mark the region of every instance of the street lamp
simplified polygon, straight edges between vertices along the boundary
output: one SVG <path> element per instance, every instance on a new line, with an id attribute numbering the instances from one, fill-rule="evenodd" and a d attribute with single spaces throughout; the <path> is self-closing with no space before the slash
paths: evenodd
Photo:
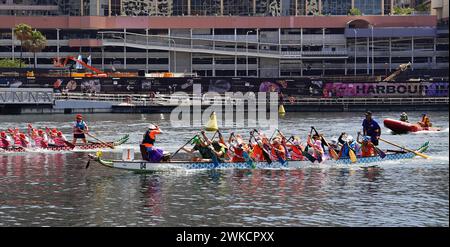
<path id="1" fill-rule="evenodd" d="M 356 28 L 353 29 L 355 36 L 354 34 L 355 39 L 354 56 L 354 73 L 355 77 L 357 73 L 357 66 L 356 64 L 357 60 L 356 56 L 357 58 L 357 32 Z"/>
<path id="2" fill-rule="evenodd" d="M 247 31 L 246 36 L 246 75 L 248 78 L 248 35 L 249 33 L 253 33 L 255 31 L 253 30 L 249 30 L 251 31 Z"/>
<path id="3" fill-rule="evenodd" d="M 371 58 L 372 62 L 372 76 L 374 76 L 374 70 L 375 66 L 374 57 L 374 32 L 373 34 L 374 29 L 374 25 L 371 24 L 370 26 L 371 28 L 371 44 L 372 42 L 371 47 L 372 51 L 371 54 L 372 60 Z"/>
<path id="4" fill-rule="evenodd" d="M 174 72 L 178 71 L 177 70 L 177 60 L 176 53 L 175 49 L 176 43 L 174 39 L 169 38 L 169 46 L 170 48 L 172 48 L 171 50 L 173 50 L 174 54 Z M 174 43 L 174 47 L 170 47 L 171 45 L 170 41 L 171 43 L 171 41 Z M 170 53 L 169 56 L 170 58 Z"/>

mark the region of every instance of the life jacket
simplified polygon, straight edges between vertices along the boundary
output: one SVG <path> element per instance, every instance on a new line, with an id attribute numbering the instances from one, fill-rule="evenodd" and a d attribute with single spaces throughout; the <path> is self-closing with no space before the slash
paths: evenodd
<path id="1" fill-rule="evenodd" d="M 82 120 L 79 122 L 75 121 L 73 127 L 75 128 L 74 133 L 77 134 L 82 134 L 83 132 L 86 128 L 86 123 Z M 83 131 L 81 131 L 77 129 L 81 129 Z"/>
<path id="2" fill-rule="evenodd" d="M 15 135 L 13 136 L 14 144 L 17 145 L 21 146 L 22 145 L 22 141 L 18 135 Z"/>
<path id="3" fill-rule="evenodd" d="M 423 117 L 421 122 L 423 123 L 423 127 L 431 127 L 430 119 L 427 117 L 425 116 Z"/>
<path id="4" fill-rule="evenodd" d="M 361 156 L 363 157 L 367 157 L 376 156 L 376 152 L 374 147 L 372 143 L 370 142 L 367 144 L 365 144 L 361 145 Z"/>
<path id="5" fill-rule="evenodd" d="M 238 147 L 233 147 L 235 155 L 232 157 L 231 162 L 244 162 L 245 160 L 243 156 L 243 152 L 244 152 L 242 148 Z"/>
<path id="6" fill-rule="evenodd" d="M 292 145 L 291 148 L 292 152 L 291 150 L 291 159 L 294 160 L 303 160 L 304 158 L 304 157 L 299 147 L 297 146 Z"/>
<path id="7" fill-rule="evenodd" d="M 155 133 L 152 134 L 152 132 L 155 130 L 147 130 L 143 137 L 143 139 L 142 144 L 147 147 L 152 147 L 154 145 L 155 141 Z"/>
<path id="8" fill-rule="evenodd" d="M 273 146 L 271 150 L 271 153 L 272 159 L 277 161 L 280 158 L 284 160 L 286 160 L 286 156 L 285 149 L 282 145 L 277 145 L 279 146 Z"/>
<path id="9" fill-rule="evenodd" d="M 251 157 L 257 161 L 263 161 L 265 160 L 263 154 L 263 150 L 259 146 L 258 144 L 254 144 L 253 147 L 253 151 L 251 155 Z"/>

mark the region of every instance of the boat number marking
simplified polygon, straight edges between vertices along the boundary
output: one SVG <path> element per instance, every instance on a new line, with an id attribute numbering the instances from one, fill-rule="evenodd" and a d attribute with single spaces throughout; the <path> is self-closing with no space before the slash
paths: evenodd
<path id="1" fill-rule="evenodd" d="M 142 162 L 141 164 L 140 162 L 140 168 L 141 170 L 145 170 L 146 168 L 146 163 Z"/>

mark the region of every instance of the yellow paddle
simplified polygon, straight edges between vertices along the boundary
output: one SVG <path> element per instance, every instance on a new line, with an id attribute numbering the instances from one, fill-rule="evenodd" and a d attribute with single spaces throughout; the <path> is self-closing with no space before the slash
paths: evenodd
<path id="1" fill-rule="evenodd" d="M 427 155 L 421 153 L 407 148 L 391 142 L 383 139 L 381 138 L 378 139 L 389 144 L 395 146 L 404 150 L 415 154 L 421 157 L 426 159 L 430 159 L 431 157 Z"/>
<path id="2" fill-rule="evenodd" d="M 349 157 L 352 163 L 356 163 L 357 162 L 357 158 L 355 153 L 351 147 L 350 147 L 348 143 L 346 143 L 346 144 L 349 149 Z"/>

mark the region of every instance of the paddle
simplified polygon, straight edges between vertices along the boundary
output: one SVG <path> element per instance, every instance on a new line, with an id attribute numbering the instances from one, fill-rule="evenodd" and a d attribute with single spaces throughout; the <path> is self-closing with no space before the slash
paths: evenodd
<path id="1" fill-rule="evenodd" d="M 323 136 L 324 135 L 319 135 L 318 131 L 316 130 L 314 126 L 311 126 L 312 130 L 314 130 L 316 134 L 320 136 L 325 145 L 329 148 L 329 151 L 333 159 L 338 160 L 339 158 L 338 154 L 336 152 L 329 144 Z"/>
<path id="2" fill-rule="evenodd" d="M 219 165 L 219 161 L 216 154 L 215 155 L 214 149 L 210 147 L 211 151 L 211 158 L 214 164 L 214 168 L 217 168 Z"/>
<path id="3" fill-rule="evenodd" d="M 112 145 L 107 143 L 106 143 L 103 141 L 99 139 L 93 135 L 87 132 L 83 132 L 92 138 L 100 142 L 100 143 L 105 145 L 111 148 L 112 149 L 116 148 Z"/>
<path id="4" fill-rule="evenodd" d="M 405 147 L 391 142 L 383 139 L 381 138 L 378 139 L 380 140 L 396 147 L 400 148 L 404 150 L 415 154 L 421 157 L 426 159 L 430 159 L 431 157 L 429 156 L 418 152 L 407 148 Z"/>
<path id="5" fill-rule="evenodd" d="M 349 150 L 349 157 L 352 163 L 356 163 L 357 162 L 357 158 L 355 152 L 350 146 L 347 141 L 346 143 L 345 141 L 345 144 Z"/>
<path id="6" fill-rule="evenodd" d="M 310 161 L 313 163 L 318 159 L 315 158 L 307 152 L 301 149 L 299 145 L 296 145 L 290 140 L 295 138 L 293 136 L 288 139 L 278 130 L 278 133 L 292 145 L 298 147 L 304 157 L 305 157 Z"/>
<path id="7" fill-rule="evenodd" d="M 199 135 L 196 135 L 193 137 L 181 147 L 175 152 L 169 157 L 172 158 L 182 149 L 187 145 L 195 138 Z"/>
<path id="8" fill-rule="evenodd" d="M 258 142 L 253 133 L 252 131 L 251 134 L 251 138 L 252 136 L 255 140 L 257 144 L 262 150 L 263 156 L 267 163 L 268 162 L 270 165 L 272 162 L 272 161 L 269 154 L 265 148 L 264 148 L 262 144 Z M 259 132 L 255 129 L 253 130 L 259 134 Z"/>

